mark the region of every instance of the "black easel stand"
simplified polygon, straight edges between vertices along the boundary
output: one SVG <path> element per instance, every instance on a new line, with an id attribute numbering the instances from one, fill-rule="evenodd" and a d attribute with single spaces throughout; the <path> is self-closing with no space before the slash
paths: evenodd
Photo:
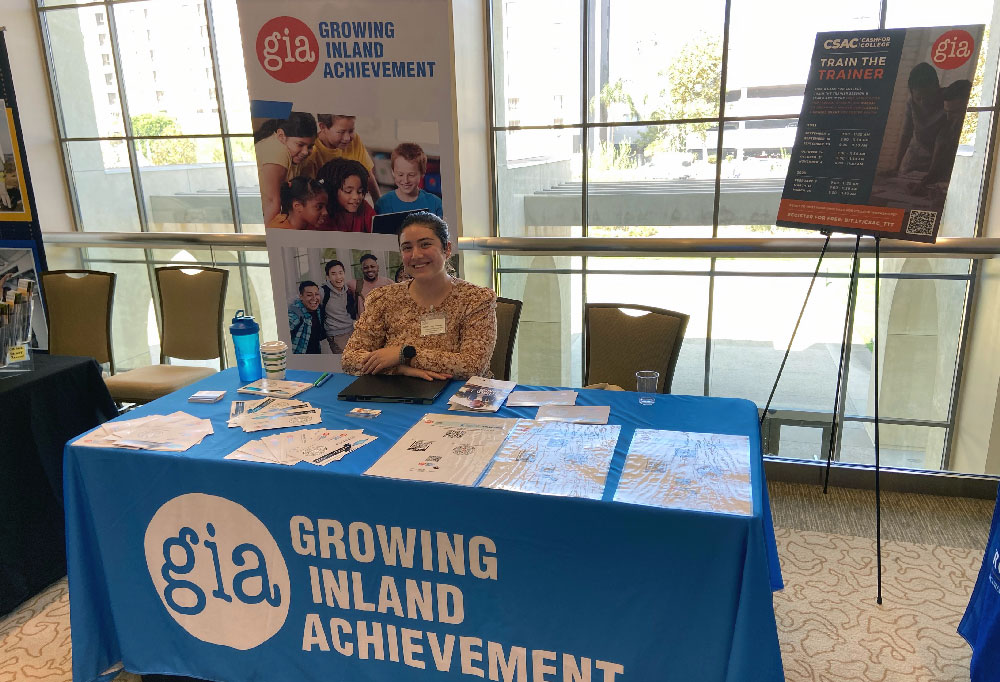
<path id="1" fill-rule="evenodd" d="M 881 509 L 880 478 L 879 414 L 879 363 L 878 352 L 880 237 L 875 237 L 875 309 L 874 356 L 874 436 L 875 458 L 876 548 L 877 572 L 877 604 L 882 605 Z M 849 340 L 851 312 L 855 304 L 860 266 L 859 254 L 860 240 L 857 236 L 852 259 L 848 296 L 838 369 L 828 452 L 823 489 L 827 495 L 832 460 L 836 447 L 839 427 L 838 416 L 841 394 L 847 387 L 842 385 Z M 831 237 L 831 232 L 824 230 L 825 240 L 797 320 L 766 404 L 760 418 L 761 427 L 767 415 L 794 341 Z"/>
<path id="2" fill-rule="evenodd" d="M 877 551 L 877 604 L 882 605 L 882 566 L 881 543 L 881 519 L 879 421 L 879 350 L 878 337 L 879 315 L 879 287 L 880 237 L 875 236 L 875 316 L 873 349 L 874 363 L 874 371 L 872 380 L 874 384 L 874 438 L 875 472 L 876 533 Z"/>
<path id="3" fill-rule="evenodd" d="M 784 368 L 790 353 L 791 349 L 819 271 L 826 251 L 830 242 L 832 232 L 826 231 L 821 233 L 825 235 L 825 240 L 818 258 L 817 264 L 805 296 L 801 309 L 794 327 L 787 347 L 771 390 L 768 399 L 760 417 L 760 423 L 762 426 L 774 396 Z"/>
<path id="4" fill-rule="evenodd" d="M 823 493 L 827 495 L 832 460 L 836 447 L 838 436 L 838 413 L 840 402 L 841 391 L 846 388 L 841 386 L 847 357 L 846 351 L 850 340 L 848 336 L 850 329 L 850 322 L 851 312 L 854 306 L 857 289 L 856 285 L 860 265 L 858 255 L 861 237 L 857 236 L 852 260 L 851 273 L 848 291 L 848 299 L 846 309 L 845 318 L 836 384 L 827 460 L 824 480 Z"/>

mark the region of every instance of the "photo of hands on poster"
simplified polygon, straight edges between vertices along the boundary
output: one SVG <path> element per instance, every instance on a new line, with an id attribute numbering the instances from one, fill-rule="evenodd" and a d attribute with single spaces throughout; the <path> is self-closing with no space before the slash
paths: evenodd
<path id="1" fill-rule="evenodd" d="M 344 114 L 314 114 L 302 111 L 291 111 L 286 118 L 256 118 L 252 120 L 265 226 L 282 229 L 394 234 L 405 213 L 425 209 L 444 218 L 438 126 L 435 122 L 372 119 Z"/>

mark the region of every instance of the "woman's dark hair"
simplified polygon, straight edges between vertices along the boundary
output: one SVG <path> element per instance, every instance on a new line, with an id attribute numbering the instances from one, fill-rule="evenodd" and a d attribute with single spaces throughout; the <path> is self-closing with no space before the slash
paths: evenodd
<path id="1" fill-rule="evenodd" d="M 280 193 L 281 211 L 287 215 L 291 211 L 293 202 L 298 201 L 303 204 L 320 193 L 326 193 L 324 186 L 316 180 L 306 177 L 300 176 L 294 178 L 290 181 L 283 183 L 280 187 Z"/>
<path id="2" fill-rule="evenodd" d="M 339 158 L 330 161 L 323 165 L 316 174 L 316 178 L 327 191 L 330 197 L 330 214 L 343 210 L 335 199 L 334 193 L 341 188 L 349 177 L 356 176 L 360 179 L 362 193 L 366 194 L 368 190 L 368 171 L 360 162 L 343 158 Z"/>
<path id="3" fill-rule="evenodd" d="M 937 73 L 933 66 L 925 62 L 920 62 L 914 66 L 909 75 L 907 83 L 910 89 L 927 88 L 935 88 L 939 87 L 939 81 Z"/>
<path id="4" fill-rule="evenodd" d="M 265 122 L 254 134 L 254 143 L 258 142 L 274 134 L 278 129 L 282 130 L 287 137 L 316 137 L 318 130 L 314 116 L 308 112 L 291 112 L 287 119 L 271 119 Z"/>
<path id="5" fill-rule="evenodd" d="M 967 100 L 970 96 L 972 85 L 969 80 L 962 79 L 954 82 L 942 89 L 942 98 L 946 101 L 951 101 L 965 99 Z"/>
<path id="6" fill-rule="evenodd" d="M 397 239 L 401 238 L 403 231 L 408 227 L 415 224 L 425 226 L 431 229 L 439 239 L 443 250 L 446 249 L 449 239 L 449 229 L 447 223 L 441 218 L 435 214 L 427 211 L 420 211 L 409 215 L 403 220 L 397 232 Z"/>

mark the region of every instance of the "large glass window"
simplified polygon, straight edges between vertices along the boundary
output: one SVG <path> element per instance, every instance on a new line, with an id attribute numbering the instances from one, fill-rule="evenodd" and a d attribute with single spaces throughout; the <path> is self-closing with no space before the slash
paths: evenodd
<path id="1" fill-rule="evenodd" d="M 45 43 L 59 129 L 78 230 L 96 232 L 263 232 L 242 48 L 235 0 L 162 0 L 75 2 L 68 0 L 38 0 L 38 18 Z M 227 314 L 241 308 L 257 315 L 268 330 L 274 328 L 270 284 L 266 277 L 266 260 L 253 252 L 102 249 L 83 249 L 83 265 L 118 273 L 114 342 L 117 367 L 123 369 L 158 361 L 153 270 L 158 265 L 189 262 L 230 268 Z"/>
<path id="2" fill-rule="evenodd" d="M 814 238 L 818 257 L 823 239 L 818 233 L 776 227 L 774 222 L 792 148 L 816 31 L 993 22 L 995 0 L 956 0 L 953 4 L 904 0 L 852 0 L 820 5 L 789 0 L 739 0 L 692 3 L 679 13 L 674 5 L 636 0 L 582 0 L 554 3 L 496 0 L 491 4 L 496 202 L 495 234 L 505 237 Z M 772 404 L 775 413 L 765 431 L 769 453 L 810 460 L 825 457 L 833 412 L 845 420 L 836 456 L 845 461 L 871 464 L 876 323 L 879 331 L 880 416 L 894 422 L 882 428 L 882 450 L 887 464 L 932 470 L 946 466 L 967 301 L 976 266 L 964 259 L 882 259 L 879 320 L 874 317 L 874 262 L 867 256 L 853 288 L 848 257 L 825 260 Z M 519 382 L 574 384 L 583 377 L 583 307 L 590 302 L 642 303 L 689 314 L 690 321 L 675 375 L 673 392 L 746 398 L 764 407 L 816 264 L 816 258 L 615 258 L 538 256 L 497 258 L 501 295 L 524 299 L 529 322 L 519 335 L 514 373 Z M 941 236 L 978 236 L 991 157 L 988 143 L 996 116 L 997 41 L 988 29 L 942 223 Z M 841 400 L 834 405 L 842 336 L 849 326 Z M 528 46 L 550 45 L 544 59 Z"/>

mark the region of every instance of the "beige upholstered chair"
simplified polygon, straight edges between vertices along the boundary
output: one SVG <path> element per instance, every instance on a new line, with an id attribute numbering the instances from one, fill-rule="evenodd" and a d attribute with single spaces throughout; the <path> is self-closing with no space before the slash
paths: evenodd
<path id="1" fill-rule="evenodd" d="M 111 344 L 111 329 L 113 302 L 116 279 L 115 273 L 84 270 L 43 271 L 40 275 L 41 291 L 47 312 L 49 332 L 49 352 L 53 355 L 68 355 L 92 357 L 100 364 L 108 364 L 112 375 L 115 370 Z"/>
<path id="2" fill-rule="evenodd" d="M 495 378 L 509 381 L 510 375 L 513 349 L 523 302 L 517 300 L 498 297 L 496 301 L 497 335 L 496 342 L 490 365 L 491 370 Z"/>
<path id="3" fill-rule="evenodd" d="M 634 391 L 636 387 L 635 372 L 642 370 L 655 370 L 661 373 L 657 388 L 660 393 L 669 393 L 689 315 L 643 305 L 590 303 L 586 305 L 585 314 L 586 344 L 586 370 L 585 384 L 604 382 Z M 624 310 L 645 311 L 644 315 L 634 316 L 626 314 Z"/>
<path id="4" fill-rule="evenodd" d="M 190 360 L 220 359 L 221 366 L 225 368 L 225 350 L 223 332 L 223 312 L 229 271 L 216 268 L 189 266 L 172 266 L 155 269 L 161 312 L 161 344 L 160 364 L 139 368 L 110 377 L 106 381 L 110 393 L 117 402 L 145 403 L 172 392 L 214 373 L 215 369 L 165 364 L 168 357 Z"/>

